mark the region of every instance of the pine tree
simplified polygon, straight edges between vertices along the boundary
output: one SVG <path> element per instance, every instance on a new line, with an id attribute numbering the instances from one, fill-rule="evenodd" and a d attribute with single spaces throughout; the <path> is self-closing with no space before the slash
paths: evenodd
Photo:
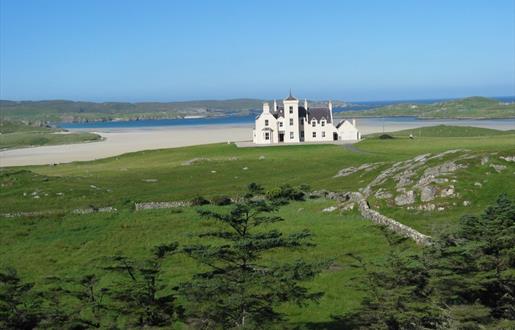
<path id="1" fill-rule="evenodd" d="M 0 329 L 31 329 L 36 327 L 44 317 L 41 307 L 43 301 L 39 295 L 33 289 L 34 284 L 23 282 L 14 268 L 8 268 L 0 272 Z"/>
<path id="2" fill-rule="evenodd" d="M 264 254 L 274 250 L 307 248 L 313 246 L 309 241 L 311 234 L 306 231 L 285 235 L 276 230 L 266 230 L 266 226 L 284 220 L 273 214 L 277 209 L 277 204 L 262 198 L 255 198 L 254 195 L 263 191 L 259 185 L 252 184 L 244 199 L 221 211 L 211 209 L 199 209 L 198 213 L 203 218 L 220 224 L 219 229 L 201 235 L 202 238 L 214 239 L 218 244 L 200 244 L 186 247 L 182 250 L 205 267 L 206 271 L 196 274 L 191 281 L 180 286 L 180 293 L 186 300 L 190 318 L 198 328 L 265 328 L 285 317 L 275 308 L 284 302 L 293 302 L 301 305 L 320 298 L 321 293 L 312 293 L 298 283 L 314 278 L 321 268 L 321 264 L 312 264 L 300 260 L 290 263 L 265 262 L 262 258 Z"/>
<path id="3" fill-rule="evenodd" d="M 501 195 L 494 206 L 488 207 L 481 216 L 462 216 L 457 232 L 444 235 L 436 241 L 429 251 L 427 257 L 432 277 L 432 285 L 436 290 L 442 302 L 449 307 L 451 317 L 458 323 L 463 325 L 493 322 L 498 319 L 515 320 L 515 204 L 508 199 L 506 195 Z"/>
<path id="4" fill-rule="evenodd" d="M 153 253 L 153 257 L 142 262 L 137 262 L 127 257 L 119 255 L 112 258 L 114 264 L 104 269 L 115 272 L 121 275 L 121 277 L 109 292 L 112 302 L 109 308 L 113 309 L 120 315 L 128 319 L 130 327 L 163 326 L 169 326 L 182 315 L 182 309 L 177 305 L 175 296 L 171 291 L 173 289 L 162 283 L 161 277 L 162 273 L 161 265 L 165 257 L 176 252 L 178 245 L 174 243 L 155 247 Z"/>
<path id="5" fill-rule="evenodd" d="M 429 272 L 419 255 L 401 250 L 401 244 L 405 239 L 389 232 L 383 228 L 383 232 L 389 243 L 389 251 L 385 261 L 377 264 L 368 263 L 358 256 L 349 254 L 355 261 L 354 267 L 361 268 L 365 274 L 359 277 L 357 282 L 360 288 L 365 288 L 366 295 L 358 312 L 334 318 L 348 328 L 365 329 L 435 329 L 444 324 L 445 320 L 438 305 L 433 301 L 429 284 Z"/>

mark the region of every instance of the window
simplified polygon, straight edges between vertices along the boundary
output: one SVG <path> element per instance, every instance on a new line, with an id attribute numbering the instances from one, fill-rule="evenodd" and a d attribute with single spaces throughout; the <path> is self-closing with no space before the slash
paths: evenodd
<path id="1" fill-rule="evenodd" d="M 265 120 L 265 126 L 268 126 L 269 124 L 269 120 Z"/>
<path id="2" fill-rule="evenodd" d="M 304 131 L 301 131 L 301 138 L 304 138 Z"/>
<path id="3" fill-rule="evenodd" d="M 293 108 L 291 105 L 289 108 L 289 113 L 292 114 L 293 114 Z"/>
<path id="4" fill-rule="evenodd" d="M 279 122 L 279 126 L 282 127 L 283 127 L 283 122 Z"/>
<path id="5" fill-rule="evenodd" d="M 322 132 L 322 137 L 325 137 L 326 136 L 325 132 Z"/>
<path id="6" fill-rule="evenodd" d="M 290 132 L 290 139 L 294 139 L 294 132 Z"/>
<path id="7" fill-rule="evenodd" d="M 294 123 L 293 118 L 290 118 L 289 121 L 290 126 L 293 126 Z"/>
<path id="8" fill-rule="evenodd" d="M 316 127 L 316 121 L 314 120 L 311 122 L 312 126 L 312 127 Z"/>
<path id="9" fill-rule="evenodd" d="M 265 132 L 265 140 L 270 140 L 270 133 L 269 132 Z"/>
<path id="10" fill-rule="evenodd" d="M 325 120 L 322 120 L 321 122 L 321 126 L 325 126 Z"/>
<path id="11" fill-rule="evenodd" d="M 316 132 L 313 132 L 312 135 L 313 138 L 316 138 Z"/>

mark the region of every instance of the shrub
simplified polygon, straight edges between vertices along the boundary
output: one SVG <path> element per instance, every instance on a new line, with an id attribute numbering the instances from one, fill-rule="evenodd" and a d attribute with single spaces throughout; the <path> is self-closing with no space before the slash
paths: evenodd
<path id="1" fill-rule="evenodd" d="M 200 206 L 210 204 L 209 200 L 208 200 L 201 196 L 196 196 L 190 201 L 192 206 Z"/>
<path id="2" fill-rule="evenodd" d="M 231 198 L 227 196 L 223 195 L 221 196 L 217 196 L 212 198 L 211 203 L 219 206 L 230 205 L 232 202 Z"/>
<path id="3" fill-rule="evenodd" d="M 379 136 L 379 139 L 384 139 L 382 140 L 390 139 L 394 139 L 394 137 L 388 134 L 383 134 Z"/>
<path id="4" fill-rule="evenodd" d="M 283 200 L 287 201 L 288 200 L 304 200 L 305 195 L 303 191 L 296 187 L 293 187 L 287 184 L 281 186 L 277 188 L 273 188 L 266 193 L 267 198 L 271 200 L 279 200 L 277 201 Z"/>

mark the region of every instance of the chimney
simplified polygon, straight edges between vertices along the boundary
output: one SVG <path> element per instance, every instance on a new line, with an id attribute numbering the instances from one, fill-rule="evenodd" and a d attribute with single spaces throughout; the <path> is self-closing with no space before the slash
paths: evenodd
<path id="1" fill-rule="evenodd" d="M 273 104 L 274 112 L 277 112 L 278 110 L 277 103 L 275 99 L 274 100 Z"/>
<path id="2" fill-rule="evenodd" d="M 356 120 L 354 119 L 352 119 L 352 124 L 355 128 L 356 126 Z"/>
<path id="3" fill-rule="evenodd" d="M 333 106 L 332 108 L 332 103 L 329 99 L 328 107 L 331 112 L 332 110 Z"/>
<path id="4" fill-rule="evenodd" d="M 308 107 L 307 98 L 306 100 L 305 98 L 304 103 L 304 107 L 307 111 Z"/>
<path id="5" fill-rule="evenodd" d="M 270 113 L 270 111 L 269 104 L 266 102 L 264 102 L 263 105 L 263 113 Z"/>

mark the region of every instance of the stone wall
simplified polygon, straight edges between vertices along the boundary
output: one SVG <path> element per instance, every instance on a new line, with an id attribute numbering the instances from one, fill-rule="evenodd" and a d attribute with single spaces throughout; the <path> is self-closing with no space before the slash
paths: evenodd
<path id="1" fill-rule="evenodd" d="M 154 209 L 162 209 L 173 208 L 186 207 L 191 206 L 191 202 L 189 201 L 170 201 L 166 202 L 149 202 L 135 203 L 135 211 L 147 210 Z"/>
<path id="2" fill-rule="evenodd" d="M 351 200 L 355 201 L 358 205 L 360 212 L 364 218 L 368 219 L 377 224 L 385 226 L 396 233 L 404 237 L 410 238 L 420 245 L 431 245 L 431 237 L 423 234 L 410 227 L 405 225 L 398 222 L 393 219 L 389 218 L 370 208 L 368 203 L 361 193 L 352 193 Z"/>

